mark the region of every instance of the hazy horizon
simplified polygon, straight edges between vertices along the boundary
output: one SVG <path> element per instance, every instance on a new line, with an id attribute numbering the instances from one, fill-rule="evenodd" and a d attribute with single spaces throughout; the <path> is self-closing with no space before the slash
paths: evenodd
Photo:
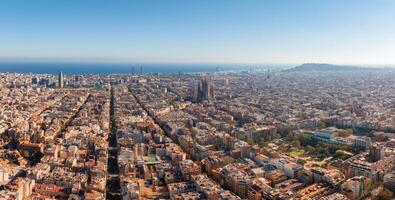
<path id="1" fill-rule="evenodd" d="M 201 65 L 222 66 L 220 65 L 229 66 L 246 66 L 259 67 L 263 65 L 272 67 L 276 67 L 276 66 L 285 68 L 294 67 L 305 64 L 326 64 L 344 66 L 366 67 L 375 68 L 395 68 L 395 64 L 375 64 L 353 63 L 347 63 L 325 62 L 307 62 L 309 61 L 298 63 L 279 63 L 270 62 L 262 63 L 246 62 L 242 63 L 232 62 L 217 62 L 191 61 L 187 62 L 171 61 L 139 61 L 127 59 L 90 59 L 85 59 L 59 58 L 0 58 L 0 62 L 1 64 L 10 63 L 44 63 L 48 64 L 53 63 L 59 63 L 82 64 L 117 64 L 128 65 L 132 66 L 145 65 L 153 65 L 157 64 L 162 65 L 173 65 L 177 66 L 182 65 Z M 1 69 L 2 65 L 0 65 Z"/>
<path id="2" fill-rule="evenodd" d="M 395 1 L 385 0 L 372 1 L 342 0 L 262 1 L 252 0 L 247 2 L 234 0 L 190 1 L 171 0 L 167 1 L 75 1 L 60 1 L 38 0 L 33 3 L 21 0 L 3 2 L 0 8 L 0 22 L 8 25 L 0 27 L 0 60 L 52 60 L 93 60 L 103 62 L 120 62 L 178 63 L 283 64 L 322 63 L 356 65 L 395 65 L 395 24 L 393 20 L 395 16 Z"/>

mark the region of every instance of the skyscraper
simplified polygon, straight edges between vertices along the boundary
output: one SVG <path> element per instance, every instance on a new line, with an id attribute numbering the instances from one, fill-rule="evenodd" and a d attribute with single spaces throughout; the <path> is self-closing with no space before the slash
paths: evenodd
<path id="1" fill-rule="evenodd" d="M 140 66 L 140 75 L 143 75 L 143 66 Z"/>
<path id="2" fill-rule="evenodd" d="M 207 76 L 204 76 L 204 77 L 198 85 L 197 98 L 197 102 L 201 102 L 205 100 L 209 101 L 214 100 L 215 100 L 215 94 L 213 84 L 208 80 Z"/>
<path id="3" fill-rule="evenodd" d="M 64 86 L 64 76 L 62 70 L 59 74 L 58 80 L 58 84 L 59 88 L 63 88 Z"/>

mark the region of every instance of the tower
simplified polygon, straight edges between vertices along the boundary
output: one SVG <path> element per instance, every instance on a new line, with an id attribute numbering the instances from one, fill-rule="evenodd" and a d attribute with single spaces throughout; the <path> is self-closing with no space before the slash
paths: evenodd
<path id="1" fill-rule="evenodd" d="M 135 74 L 135 69 L 133 65 L 131 68 L 131 75 L 134 76 Z"/>
<path id="2" fill-rule="evenodd" d="M 143 66 L 140 66 L 140 75 L 143 75 Z"/>
<path id="3" fill-rule="evenodd" d="M 40 80 L 38 79 L 40 78 L 34 77 L 32 79 L 32 84 L 38 84 Z"/>
<path id="4" fill-rule="evenodd" d="M 208 80 L 207 76 L 204 76 L 204 77 L 198 85 L 197 100 L 199 102 L 201 102 L 205 100 L 211 101 L 209 100 L 215 100 L 215 94 L 213 84 Z"/>
<path id="5" fill-rule="evenodd" d="M 58 79 L 58 84 L 59 88 L 63 88 L 64 86 L 64 76 L 62 70 L 59 74 Z"/>

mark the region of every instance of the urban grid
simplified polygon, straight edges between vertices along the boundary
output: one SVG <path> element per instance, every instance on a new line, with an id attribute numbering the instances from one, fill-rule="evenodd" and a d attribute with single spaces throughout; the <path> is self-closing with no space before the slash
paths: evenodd
<path id="1" fill-rule="evenodd" d="M 388 70 L 330 70 L 323 72 L 293 69 L 289 70 L 272 70 L 220 71 L 209 73 L 144 74 L 142 66 L 136 73 L 133 66 L 130 74 L 99 74 L 73 75 L 60 72 L 56 74 L 0 73 L 0 199 L 29 200 L 63 199 L 67 200 L 150 199 L 191 200 L 198 199 L 305 200 L 390 199 L 395 191 L 395 92 L 395 74 Z"/>

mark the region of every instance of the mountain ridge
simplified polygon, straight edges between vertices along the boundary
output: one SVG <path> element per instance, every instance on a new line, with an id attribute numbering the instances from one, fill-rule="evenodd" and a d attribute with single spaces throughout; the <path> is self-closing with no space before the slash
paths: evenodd
<path id="1" fill-rule="evenodd" d="M 292 72 L 299 72 L 318 71 L 345 71 L 364 70 L 372 70 L 372 68 L 361 67 L 357 66 L 345 65 L 339 65 L 324 63 L 304 63 L 304 64 L 291 68 L 285 71 Z"/>

